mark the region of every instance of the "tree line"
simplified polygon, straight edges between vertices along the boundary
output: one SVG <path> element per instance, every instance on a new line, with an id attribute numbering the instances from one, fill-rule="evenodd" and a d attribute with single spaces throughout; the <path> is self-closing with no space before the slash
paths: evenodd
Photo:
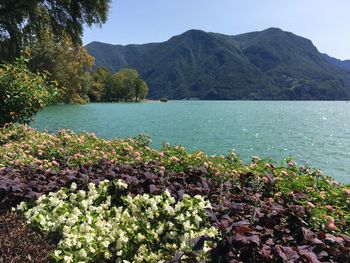
<path id="1" fill-rule="evenodd" d="M 148 91 L 148 87 L 146 83 L 141 79 L 137 71 L 133 69 L 125 68 L 113 74 L 112 75 L 111 71 L 105 68 L 99 68 L 90 75 L 90 87 L 87 93 L 90 102 L 98 102 L 105 101 L 109 102 L 130 101 L 138 102 L 146 97 Z"/>
<path id="2" fill-rule="evenodd" d="M 82 45 L 82 35 L 84 25 L 90 26 L 95 25 L 101 26 L 107 19 L 111 0 L 92 1 L 88 0 L 71 1 L 61 0 L 35 0 L 31 1 L 23 0 L 2 0 L 0 6 L 0 127 L 9 122 L 28 123 L 37 112 L 48 104 L 56 102 L 73 103 L 80 103 L 106 101 L 139 101 L 146 97 L 148 86 L 134 69 L 124 69 L 114 74 L 108 70 L 103 68 L 92 71 L 94 59 Z"/>

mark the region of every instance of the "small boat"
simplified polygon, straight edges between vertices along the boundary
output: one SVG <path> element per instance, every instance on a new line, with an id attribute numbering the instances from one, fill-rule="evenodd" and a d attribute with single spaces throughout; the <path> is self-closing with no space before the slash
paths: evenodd
<path id="1" fill-rule="evenodd" d="M 167 102 L 168 100 L 168 99 L 164 97 L 159 99 L 161 100 L 159 101 L 163 102 Z"/>

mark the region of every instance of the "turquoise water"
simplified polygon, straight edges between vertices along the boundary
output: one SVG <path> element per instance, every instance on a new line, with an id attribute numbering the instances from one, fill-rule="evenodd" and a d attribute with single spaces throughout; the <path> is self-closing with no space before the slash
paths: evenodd
<path id="1" fill-rule="evenodd" d="M 263 157 L 271 157 L 279 161 L 288 156 L 293 156 L 301 164 L 306 163 L 314 167 L 319 167 L 327 174 L 342 182 L 350 183 L 350 103 L 342 102 L 297 102 L 245 101 L 171 101 L 167 103 L 155 102 L 133 103 L 107 103 L 80 105 L 60 105 L 48 107 L 37 115 L 33 127 L 42 130 L 46 129 L 50 132 L 56 132 L 62 128 L 68 128 L 76 132 L 85 131 L 95 132 L 99 136 L 107 138 L 135 136 L 140 133 L 152 135 L 153 147 L 159 147 L 164 141 L 183 145 L 190 151 L 200 149 L 210 154 L 225 154 L 234 149 L 246 160 L 255 155 Z"/>

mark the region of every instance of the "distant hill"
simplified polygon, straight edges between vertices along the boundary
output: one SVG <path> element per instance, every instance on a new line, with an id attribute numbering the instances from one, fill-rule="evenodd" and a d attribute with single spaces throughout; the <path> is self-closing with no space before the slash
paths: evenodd
<path id="1" fill-rule="evenodd" d="M 347 71 L 350 72 L 350 60 L 342 60 L 334 58 L 326 54 L 323 54 L 324 58 L 329 62 L 334 65 Z"/>
<path id="2" fill-rule="evenodd" d="M 95 67 L 106 67 L 115 72 L 125 67 L 136 68 L 148 84 L 150 98 L 168 97 L 170 99 L 184 99 L 188 98 L 225 100 L 232 99 L 277 100 L 348 100 L 350 96 L 350 73 L 346 71 L 348 64 L 320 53 L 310 40 L 304 38 L 277 28 L 270 28 L 263 31 L 231 36 L 215 33 L 209 33 L 198 30 L 191 30 L 160 43 L 121 46 L 95 42 L 85 45 L 88 52 L 95 57 Z"/>

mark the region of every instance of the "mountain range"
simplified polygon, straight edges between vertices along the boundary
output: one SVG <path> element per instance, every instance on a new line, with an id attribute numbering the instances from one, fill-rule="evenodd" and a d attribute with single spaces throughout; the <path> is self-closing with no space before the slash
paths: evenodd
<path id="1" fill-rule="evenodd" d="M 270 28 L 262 31 L 247 33 L 233 36 L 196 30 L 190 30 L 180 35 L 175 36 L 164 42 L 135 45 L 114 45 L 97 42 L 92 42 L 85 46 L 90 55 L 95 57 L 95 68 L 105 67 L 114 72 L 126 67 L 136 69 L 149 86 L 149 98 L 156 99 L 163 97 L 174 99 L 234 100 L 238 99 L 257 100 L 350 100 L 350 60 L 342 61 L 319 52 L 310 40 L 282 30 L 278 28 Z"/>

